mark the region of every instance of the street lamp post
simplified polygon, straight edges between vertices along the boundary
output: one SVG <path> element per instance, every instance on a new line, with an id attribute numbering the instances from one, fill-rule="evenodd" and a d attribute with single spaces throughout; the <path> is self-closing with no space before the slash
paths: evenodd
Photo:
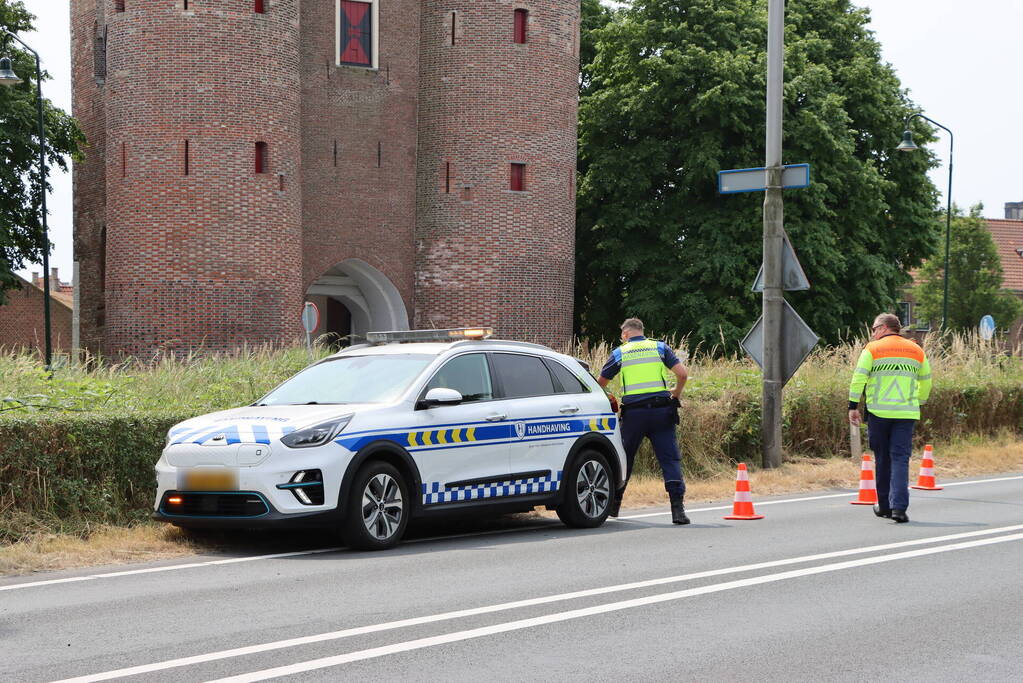
<path id="1" fill-rule="evenodd" d="M 48 370 L 51 366 L 52 358 L 49 261 L 50 245 L 48 235 L 46 197 L 47 170 L 45 156 L 45 131 L 42 94 L 41 89 L 41 61 L 38 53 L 13 33 L 4 31 L 7 37 L 12 38 L 34 55 L 36 63 L 36 81 L 37 89 L 36 96 L 39 149 L 41 213 L 44 246 L 42 258 L 44 293 L 45 359 L 45 365 Z M 13 72 L 10 58 L 5 57 L 0 60 L 0 85 L 11 86 L 19 84 L 23 81 Z"/>
<path id="2" fill-rule="evenodd" d="M 917 116 L 943 129 L 950 135 L 950 146 L 946 218 L 946 233 L 943 278 L 943 297 L 941 330 L 947 329 L 948 309 L 949 275 L 950 243 L 951 205 L 954 136 L 951 130 L 921 113 L 917 112 L 906 118 L 902 142 L 896 148 L 900 151 L 910 152 L 919 149 L 913 140 L 913 136 L 909 126 L 910 121 Z"/>

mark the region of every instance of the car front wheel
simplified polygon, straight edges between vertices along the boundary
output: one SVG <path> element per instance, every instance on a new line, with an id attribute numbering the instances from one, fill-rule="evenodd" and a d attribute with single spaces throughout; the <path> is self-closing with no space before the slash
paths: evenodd
<path id="1" fill-rule="evenodd" d="M 568 526 L 584 528 L 598 527 L 604 523 L 608 515 L 613 494 L 612 473 L 605 457 L 597 451 L 585 450 L 576 459 L 566 474 L 564 481 L 565 488 L 563 501 L 557 510 L 558 517 Z"/>
<path id="2" fill-rule="evenodd" d="M 380 550 L 392 547 L 400 541 L 407 526 L 411 505 L 407 486 L 403 478 L 396 468 L 385 462 L 375 461 L 363 466 L 357 474 L 351 490 L 350 498 L 345 507 L 345 519 L 342 535 L 347 545 L 352 548 L 364 550 Z"/>

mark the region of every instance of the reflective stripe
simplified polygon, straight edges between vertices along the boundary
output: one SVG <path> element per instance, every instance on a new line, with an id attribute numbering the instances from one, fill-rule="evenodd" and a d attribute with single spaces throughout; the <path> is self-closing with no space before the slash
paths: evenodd
<path id="1" fill-rule="evenodd" d="M 621 367 L 623 368 L 637 365 L 651 362 L 650 358 L 651 359 L 657 359 L 660 363 L 660 357 L 657 353 L 653 355 L 648 357 L 635 358 L 628 360 L 626 360 L 621 363 Z"/>
<path id="2" fill-rule="evenodd" d="M 930 373 L 923 375 L 918 375 L 917 378 L 918 381 L 923 381 L 930 380 L 932 376 Z"/>
<path id="3" fill-rule="evenodd" d="M 917 380 L 917 376 L 914 372 L 902 370 L 882 370 L 878 371 L 876 370 L 869 373 L 868 374 L 874 377 L 901 377 L 913 380 Z"/>
<path id="4" fill-rule="evenodd" d="M 854 374 L 861 374 L 868 375 L 869 377 L 870 371 L 867 369 L 859 367 L 858 367 L 854 369 Z"/>
<path id="5" fill-rule="evenodd" d="M 648 382 L 644 382 L 633 384 L 626 385 L 626 392 L 634 389 L 655 388 L 661 388 L 666 386 L 662 379 L 661 381 Z"/>
<path id="6" fill-rule="evenodd" d="M 918 406 L 913 405 L 882 404 L 878 403 L 868 402 L 867 407 L 870 411 L 880 417 L 884 417 L 885 416 L 880 414 L 876 411 L 889 412 L 918 412 L 919 410 Z"/>

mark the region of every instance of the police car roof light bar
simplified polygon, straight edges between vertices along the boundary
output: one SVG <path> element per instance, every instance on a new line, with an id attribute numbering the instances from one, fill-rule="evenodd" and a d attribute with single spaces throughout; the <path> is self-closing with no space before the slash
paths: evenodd
<path id="1" fill-rule="evenodd" d="M 449 342 L 467 340 L 476 340 L 487 339 L 493 335 L 493 329 L 485 327 L 465 328 L 422 330 L 392 331 L 368 332 L 365 337 L 369 343 L 376 344 L 422 342 Z"/>

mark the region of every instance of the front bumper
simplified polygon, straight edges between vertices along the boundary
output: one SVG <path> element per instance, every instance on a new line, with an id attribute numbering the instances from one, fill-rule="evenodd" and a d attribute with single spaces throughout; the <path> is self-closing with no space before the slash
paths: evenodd
<path id="1" fill-rule="evenodd" d="M 212 528 L 223 529 L 284 527 L 334 527 L 340 523 L 339 511 L 335 509 L 290 513 L 285 514 L 277 510 L 259 491 L 234 491 L 226 492 L 204 491 L 184 491 L 168 490 L 162 495 L 156 510 L 152 515 L 152 519 L 190 528 Z M 179 497 L 183 502 L 174 505 L 168 501 Z"/>

